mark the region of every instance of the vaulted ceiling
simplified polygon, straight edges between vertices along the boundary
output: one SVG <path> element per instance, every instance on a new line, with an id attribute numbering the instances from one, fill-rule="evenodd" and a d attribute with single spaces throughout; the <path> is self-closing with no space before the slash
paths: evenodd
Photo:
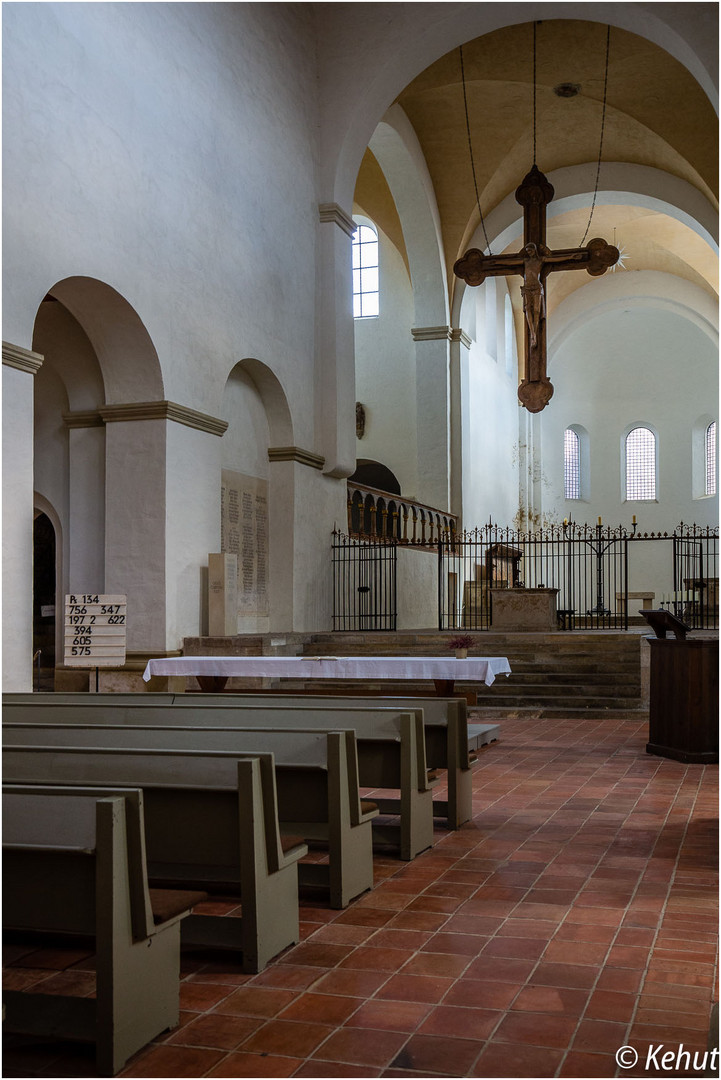
<path id="1" fill-rule="evenodd" d="M 715 209 L 718 205 L 718 159 L 717 118 L 709 100 L 685 67 L 656 45 L 627 31 L 611 28 L 607 96 L 599 190 L 604 191 L 604 162 L 651 167 L 692 186 Z M 533 162 L 533 23 L 505 27 L 462 46 L 473 162 L 484 219 L 516 188 Z M 580 20 L 550 20 L 536 24 L 536 161 L 546 175 L 564 166 L 587 165 L 598 160 L 602 123 L 607 26 Z M 452 265 L 467 247 L 479 221 L 466 122 L 460 54 L 456 48 L 418 75 L 396 99 L 413 126 L 428 168 L 438 207 L 450 288 L 453 284 Z M 690 226 L 657 209 L 599 198 L 589 236 L 603 236 L 627 250 L 627 271 L 650 269 L 674 274 L 713 294 L 718 291 L 716 254 Z M 380 225 L 405 256 L 401 223 L 379 167 L 368 150 L 358 178 L 355 203 Z M 585 232 L 592 195 L 591 190 L 584 205 L 549 218 L 547 243 L 552 247 L 578 246 Z M 552 275 L 551 306 L 587 281 L 586 275 L 565 273 Z M 559 96 L 558 88 L 569 83 L 579 88 L 574 97 Z M 503 249 L 518 250 L 521 231 Z"/>

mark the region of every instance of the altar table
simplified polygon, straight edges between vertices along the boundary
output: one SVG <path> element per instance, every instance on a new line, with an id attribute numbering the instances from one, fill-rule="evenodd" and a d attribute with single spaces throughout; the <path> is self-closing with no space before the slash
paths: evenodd
<path id="1" fill-rule="evenodd" d="M 229 677 L 361 680 L 381 680 L 385 679 L 414 681 L 433 680 L 440 696 L 452 696 L 455 681 L 493 683 L 497 675 L 512 673 L 506 657 L 477 658 L 431 657 L 319 657 L 255 656 L 233 657 L 211 656 L 206 657 L 188 656 L 152 659 L 148 662 L 142 678 L 147 681 L 153 676 L 196 676 L 202 691 L 221 692 Z"/>

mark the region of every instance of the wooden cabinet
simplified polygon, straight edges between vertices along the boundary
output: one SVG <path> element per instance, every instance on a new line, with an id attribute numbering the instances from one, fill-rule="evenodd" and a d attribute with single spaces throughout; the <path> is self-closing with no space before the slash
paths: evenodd
<path id="1" fill-rule="evenodd" d="M 649 743 L 646 752 L 688 763 L 714 763 L 719 761 L 718 667 L 719 663 L 719 641 L 710 639 L 651 638 Z"/>

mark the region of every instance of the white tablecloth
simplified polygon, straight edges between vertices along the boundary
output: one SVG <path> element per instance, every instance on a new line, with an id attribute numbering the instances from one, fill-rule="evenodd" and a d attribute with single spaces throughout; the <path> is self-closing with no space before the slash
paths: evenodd
<path id="1" fill-rule="evenodd" d="M 455 680 L 467 682 L 483 682 L 489 687 L 498 675 L 512 673 L 506 657 L 456 659 L 452 657 L 306 657 L 262 656 L 230 657 L 215 656 L 203 657 L 187 656 L 149 660 L 143 675 L 145 682 L 153 676 L 212 676 L 310 679 L 340 679 Z"/>

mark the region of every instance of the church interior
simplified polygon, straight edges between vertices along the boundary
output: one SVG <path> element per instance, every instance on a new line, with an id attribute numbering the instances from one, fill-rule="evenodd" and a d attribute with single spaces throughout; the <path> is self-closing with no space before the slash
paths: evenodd
<path id="1" fill-rule="evenodd" d="M 718 1074 L 718 6 L 714 3 L 210 3 L 4 3 L 3 8 L 3 535 L 4 887 L 4 931 L 3 1073 L 7 1076 L 587 1077 Z M 184 816 L 217 823 L 194 875 L 171 833 Z M 321 674 L 343 656 L 379 662 L 375 678 Z M 324 776 L 321 830 L 299 760 Z M 58 940 L 55 922 L 81 876 L 85 897 Z M 239 883 L 216 871 L 225 842 L 241 850 Z M 393 673 L 442 656 L 444 673 Z M 485 680 L 476 663 L 503 661 Z M 46 1031 L 33 1002 L 56 1018 Z M 116 945 L 125 918 L 131 944 Z"/>

